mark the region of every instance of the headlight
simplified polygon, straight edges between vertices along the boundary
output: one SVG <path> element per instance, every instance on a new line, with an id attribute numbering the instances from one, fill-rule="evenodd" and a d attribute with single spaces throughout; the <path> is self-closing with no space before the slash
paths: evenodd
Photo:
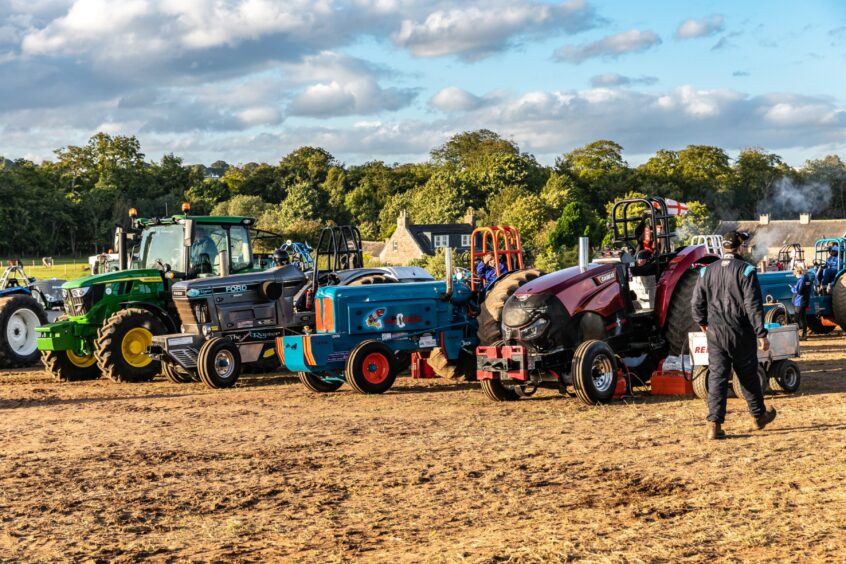
<path id="1" fill-rule="evenodd" d="M 540 317 L 527 326 L 519 330 L 521 339 L 527 341 L 532 340 L 542 335 L 549 323 L 549 322 L 546 318 Z"/>
<path id="2" fill-rule="evenodd" d="M 207 337 L 212 333 L 212 328 L 211 324 L 207 323 L 203 324 L 201 330 L 202 330 L 202 334 Z"/>
<path id="3" fill-rule="evenodd" d="M 87 294 L 90 291 L 91 287 L 81 287 L 79 288 L 75 288 L 70 290 L 72 297 L 77 298 L 81 298 Z"/>

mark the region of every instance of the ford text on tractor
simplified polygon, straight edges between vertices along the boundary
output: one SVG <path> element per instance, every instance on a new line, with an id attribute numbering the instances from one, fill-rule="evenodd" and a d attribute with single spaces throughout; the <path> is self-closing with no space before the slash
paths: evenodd
<path id="1" fill-rule="evenodd" d="M 815 334 L 821 335 L 830 333 L 838 327 L 846 328 L 846 279 L 843 275 L 846 270 L 843 254 L 846 249 L 846 238 L 825 238 L 815 242 L 813 266 L 809 273 L 814 277 L 807 313 L 808 328 Z M 795 309 L 792 290 L 798 280 L 791 268 L 779 271 L 764 272 L 758 275 L 761 288 L 765 314 L 765 322 L 772 323 L 786 324 L 795 319 Z M 801 256 L 800 250 L 792 249 L 791 257 L 783 257 L 792 261 Z"/>
<path id="2" fill-rule="evenodd" d="M 346 382 L 359 393 L 376 394 L 389 390 L 402 369 L 397 359 L 412 353 L 428 354 L 428 362 L 439 375 L 444 376 L 455 370 L 472 373 L 474 348 L 482 337 L 499 338 L 499 324 L 494 321 L 508 296 L 523 284 L 538 276 L 537 271 L 523 268 L 523 254 L 518 232 L 511 226 L 477 228 L 471 236 L 473 242 L 471 256 L 489 260 L 476 270 L 485 276 L 475 276 L 464 270 L 453 276 L 451 251 L 447 252 L 447 279 L 443 281 L 421 282 L 383 286 L 376 291 L 364 287 L 330 286 L 320 288 L 315 295 L 316 317 L 315 332 L 307 335 L 281 337 L 277 342 L 277 350 L 282 361 L 288 369 L 297 372 L 302 383 L 314 392 L 332 392 Z"/>
<path id="3" fill-rule="evenodd" d="M 155 336 L 149 352 L 157 361 L 161 361 L 165 375 L 174 382 L 200 380 L 210 388 L 225 388 L 234 386 L 243 368 L 260 362 L 268 351 L 276 362 L 275 342 L 278 337 L 298 334 L 315 325 L 315 308 L 321 316 L 321 302 L 313 297 L 326 285 L 358 288 L 360 293 L 379 294 L 371 285 L 428 280 L 433 279 L 424 269 L 414 267 L 381 268 L 364 268 L 360 234 L 357 228 L 350 226 L 334 226 L 323 229 L 313 259 L 311 249 L 282 246 L 302 256 L 293 263 L 262 272 L 177 282 L 171 291 L 181 324 L 181 332 Z M 304 264 L 318 266 L 306 274 L 300 270 Z"/>
<path id="4" fill-rule="evenodd" d="M 587 264 L 587 239 L 580 240 L 580 265 L 545 275 L 523 286 L 508 299 L 501 313 L 503 332 L 502 343 L 477 348 L 477 376 L 487 397 L 496 401 L 514 400 L 530 395 L 540 387 L 556 388 L 565 393 L 573 391 L 584 403 L 593 404 L 611 401 L 617 387 L 617 381 L 624 370 L 645 383 L 660 360 L 668 354 L 679 354 L 686 345 L 688 333 L 697 328 L 691 317 L 691 300 L 700 267 L 719 259 L 702 245 L 673 248 L 672 216 L 663 197 L 646 197 L 619 201 L 612 208 L 611 224 L 615 248 L 593 263 Z"/>
<path id="5" fill-rule="evenodd" d="M 103 374 L 116 381 L 133 382 L 150 380 L 160 372 L 160 363 L 145 355 L 154 335 L 176 332 L 180 323 L 171 298 L 171 285 L 178 280 L 221 275 L 225 267 L 231 273 L 257 270 L 252 257 L 251 238 L 252 218 L 232 217 L 190 216 L 185 204 L 183 214 L 165 218 L 140 219 L 134 209 L 129 211 L 133 223 L 129 229 L 117 228 L 115 237 L 120 263 L 118 271 L 86 277 L 65 283 L 62 288 L 65 315 L 54 323 L 39 328 L 38 349 L 42 350 L 42 360 L 47 370 L 58 380 L 78 380 L 98 378 Z M 129 242 L 135 248 L 129 253 Z"/>

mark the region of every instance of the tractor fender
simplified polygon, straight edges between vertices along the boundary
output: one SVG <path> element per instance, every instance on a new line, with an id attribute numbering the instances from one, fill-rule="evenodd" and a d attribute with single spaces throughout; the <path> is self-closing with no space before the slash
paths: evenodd
<path id="1" fill-rule="evenodd" d="M 717 261 L 720 257 L 707 253 L 704 245 L 698 245 L 685 247 L 672 259 L 657 282 L 656 293 L 656 301 L 655 305 L 658 325 L 663 328 L 675 289 L 679 281 L 686 272 L 698 266 L 704 266 Z"/>
<path id="2" fill-rule="evenodd" d="M 132 301 L 130 302 L 124 302 L 120 303 L 121 309 L 136 308 L 148 310 L 159 318 L 165 325 L 168 331 L 169 332 L 174 333 L 179 331 L 179 327 L 166 310 L 160 306 L 149 302 L 137 301 Z"/>

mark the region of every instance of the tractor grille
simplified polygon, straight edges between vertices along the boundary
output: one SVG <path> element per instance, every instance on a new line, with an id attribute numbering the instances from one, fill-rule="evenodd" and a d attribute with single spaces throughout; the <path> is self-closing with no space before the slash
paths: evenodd
<path id="1" fill-rule="evenodd" d="M 186 299 L 174 299 L 174 303 L 182 324 L 187 325 L 192 325 L 196 322 L 190 301 Z"/>
<path id="2" fill-rule="evenodd" d="M 192 348 L 186 348 L 184 349 L 180 349 L 169 351 L 171 356 L 181 365 L 186 368 L 193 368 L 197 366 L 197 362 L 198 352 Z"/>
<path id="3" fill-rule="evenodd" d="M 65 312 L 68 316 L 81 316 L 86 314 L 92 309 L 93 305 L 99 301 L 102 297 L 104 292 L 105 286 L 101 284 L 92 286 L 90 290 L 82 297 L 73 297 L 70 290 L 62 289 L 62 294 Z"/>
<path id="4" fill-rule="evenodd" d="M 174 302 L 182 324 L 187 325 L 191 325 L 195 324 L 202 325 L 211 322 L 207 301 L 204 299 L 196 300 L 176 299 Z"/>

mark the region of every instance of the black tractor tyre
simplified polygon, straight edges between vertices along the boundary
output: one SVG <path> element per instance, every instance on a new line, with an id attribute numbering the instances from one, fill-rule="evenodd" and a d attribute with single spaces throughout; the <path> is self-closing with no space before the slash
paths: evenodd
<path id="1" fill-rule="evenodd" d="M 769 378 L 766 370 L 759 364 L 757 369 L 757 373 L 761 387 L 762 393 L 765 394 L 769 391 Z M 732 371 L 731 386 L 735 396 L 740 399 L 744 399 L 739 379 L 736 373 Z"/>
<path id="2" fill-rule="evenodd" d="M 345 373 L 347 383 L 357 392 L 365 394 L 381 394 L 391 388 L 397 376 L 396 358 L 392 349 L 379 341 L 364 341 L 354 348 L 347 359 Z"/>
<path id="3" fill-rule="evenodd" d="M 798 391 L 801 383 L 801 372 L 797 364 L 790 360 L 783 360 L 773 363 L 770 372 L 770 386 L 772 390 L 785 393 L 792 394 Z"/>
<path id="4" fill-rule="evenodd" d="M 148 357 L 146 359 L 142 357 L 153 336 L 166 334 L 167 329 L 164 323 L 152 312 L 139 308 L 128 308 L 117 312 L 107 319 L 105 324 L 100 328 L 95 345 L 95 355 L 101 372 L 113 381 L 131 383 L 149 381 L 161 372 L 161 362 Z M 125 347 L 130 347 L 131 359 L 124 356 Z"/>
<path id="5" fill-rule="evenodd" d="M 241 371 L 241 357 L 237 346 L 228 339 L 220 337 L 213 337 L 201 345 L 198 357 L 198 373 L 202 382 L 207 386 L 214 389 L 230 388 L 236 384 Z"/>
<path id="6" fill-rule="evenodd" d="M 692 375 L 692 384 L 694 395 L 700 399 L 707 400 L 708 396 L 708 384 L 709 370 L 708 366 L 698 366 L 694 368 Z"/>
<path id="7" fill-rule="evenodd" d="M 535 269 L 527 269 L 509 273 L 495 283 L 484 299 L 478 318 L 478 329 L 477 334 L 481 345 L 490 345 L 502 339 L 501 321 L 503 308 L 509 297 L 515 293 L 517 289 L 529 282 L 543 275 L 542 271 Z"/>
<path id="8" fill-rule="evenodd" d="M 684 273 L 676 285 L 670 302 L 665 322 L 665 334 L 669 344 L 669 355 L 680 355 L 685 348 L 688 340 L 688 333 L 700 331 L 699 325 L 693 320 L 691 308 L 694 290 L 699 276 L 696 271 L 691 270 Z"/>
<path id="9" fill-rule="evenodd" d="M 818 316 L 814 315 L 808 315 L 806 318 L 808 327 L 811 333 L 818 335 L 826 335 L 834 331 L 837 327 L 831 325 L 827 325 L 823 324 L 821 320 Z"/>
<path id="10" fill-rule="evenodd" d="M 606 342 L 597 340 L 588 340 L 579 345 L 574 354 L 571 371 L 573 384 L 577 397 L 583 402 L 589 405 L 595 405 L 608 402 L 612 399 L 616 389 L 618 378 L 616 356 L 614 352 Z"/>
<path id="11" fill-rule="evenodd" d="M 24 294 L 19 294 L 0 299 L 0 368 L 15 368 L 32 366 L 38 363 L 40 356 L 40 352 L 35 343 L 37 336 L 34 328 L 47 324 L 47 319 L 44 310 L 35 298 Z"/>
<path id="12" fill-rule="evenodd" d="M 70 382 L 99 379 L 101 375 L 100 369 L 97 365 L 96 360 L 92 354 L 90 359 L 80 360 L 73 359 L 68 355 L 68 351 L 60 350 L 51 350 L 47 351 L 42 351 L 41 360 L 47 372 L 52 376 L 54 380 L 61 382 Z"/>
<path id="13" fill-rule="evenodd" d="M 333 392 L 339 389 L 344 382 L 340 380 L 325 381 L 320 375 L 302 371 L 298 373 L 298 377 L 301 383 L 308 389 L 314 392 L 323 393 L 328 393 Z"/>
<path id="14" fill-rule="evenodd" d="M 838 280 L 834 283 L 831 291 L 832 293 L 832 306 L 834 319 L 841 329 L 846 330 L 846 274 L 840 276 Z"/>
<path id="15" fill-rule="evenodd" d="M 501 402 L 506 401 L 515 401 L 520 399 L 520 395 L 513 389 L 507 387 L 498 379 L 494 379 L 490 380 L 481 380 L 481 388 L 486 397 L 493 401 Z"/>
<path id="16" fill-rule="evenodd" d="M 789 323 L 789 317 L 786 310 L 782 307 L 773 307 L 767 311 L 764 317 L 764 323 L 776 323 L 783 326 Z"/>
<path id="17" fill-rule="evenodd" d="M 195 381 L 195 375 L 180 366 L 164 361 L 161 366 L 162 373 L 170 382 L 178 384 L 188 383 Z"/>

